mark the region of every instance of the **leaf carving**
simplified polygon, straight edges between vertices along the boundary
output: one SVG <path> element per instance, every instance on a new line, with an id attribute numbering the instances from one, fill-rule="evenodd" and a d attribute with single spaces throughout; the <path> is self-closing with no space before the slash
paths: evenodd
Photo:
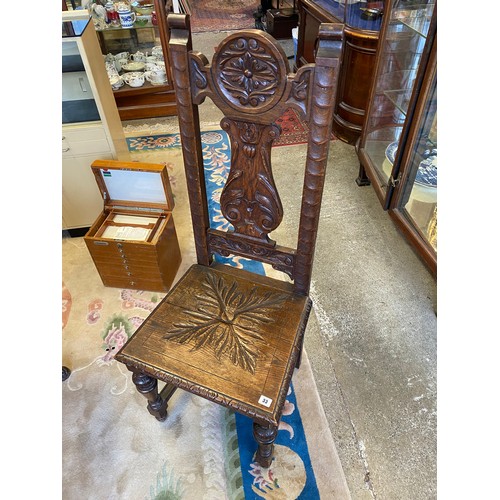
<path id="1" fill-rule="evenodd" d="M 175 329 L 162 338 L 183 344 L 191 344 L 191 352 L 207 346 L 211 347 L 218 361 L 225 355 L 230 359 L 232 363 L 250 372 L 255 373 L 258 351 L 254 341 L 262 341 L 263 337 L 259 332 L 259 326 L 273 321 L 268 316 L 269 310 L 278 308 L 286 299 L 287 295 L 276 293 L 271 291 L 263 293 L 255 287 L 247 294 L 240 291 L 236 280 L 229 284 L 221 277 L 217 277 L 212 274 L 208 274 L 203 284 L 205 294 L 195 296 L 198 302 L 196 310 L 184 310 L 186 318 L 182 323 L 174 323 Z"/>

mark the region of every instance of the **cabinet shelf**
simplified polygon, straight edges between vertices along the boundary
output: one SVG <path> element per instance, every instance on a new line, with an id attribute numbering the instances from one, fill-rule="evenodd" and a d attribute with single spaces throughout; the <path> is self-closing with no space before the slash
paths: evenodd
<path id="1" fill-rule="evenodd" d="M 129 28 L 125 28 L 121 26 L 109 26 L 103 29 L 96 26 L 96 31 L 99 32 L 123 31 L 131 31 L 135 30 L 148 29 L 150 30 L 155 28 L 155 25 L 151 24 L 146 24 L 148 25 L 133 25 L 135 26 Z"/>
<path id="2" fill-rule="evenodd" d="M 432 16 L 434 8 L 434 4 L 422 5 L 420 9 L 404 10 L 396 10 L 394 13 L 394 19 L 396 19 L 402 24 L 409 28 L 424 38 L 426 38 L 432 20 Z"/>
<path id="3" fill-rule="evenodd" d="M 164 91 L 168 91 L 171 89 L 171 85 L 168 82 L 162 85 L 154 85 L 146 81 L 141 87 L 131 87 L 125 84 L 120 88 L 113 90 L 113 94 L 117 97 L 121 97 L 138 95 L 151 93 L 152 91 L 156 93 Z"/>
<path id="4" fill-rule="evenodd" d="M 408 108 L 412 94 L 411 90 L 407 89 L 401 89 L 397 90 L 384 91 L 384 94 L 394 105 L 398 110 L 402 112 L 405 117 L 408 111 Z"/>

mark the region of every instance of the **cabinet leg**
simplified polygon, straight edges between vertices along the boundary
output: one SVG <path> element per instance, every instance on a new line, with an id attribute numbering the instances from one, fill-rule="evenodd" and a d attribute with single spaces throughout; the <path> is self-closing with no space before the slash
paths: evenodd
<path id="1" fill-rule="evenodd" d="M 158 392 L 158 380 L 149 376 L 142 372 L 133 372 L 132 379 L 139 393 L 141 393 L 148 401 L 147 408 L 150 414 L 160 421 L 164 421 L 167 417 L 167 398 L 164 399 Z"/>
<path id="2" fill-rule="evenodd" d="M 356 184 L 361 187 L 370 185 L 370 181 L 363 166 L 360 163 L 359 174 L 358 172 L 358 177 L 356 180 Z"/>
<path id="3" fill-rule="evenodd" d="M 274 443 L 277 435 L 278 427 L 270 425 L 268 426 L 263 426 L 254 422 L 253 425 L 253 435 L 258 444 L 258 448 L 255 457 L 255 459 L 262 467 L 267 468 L 271 465 L 273 457 Z"/>

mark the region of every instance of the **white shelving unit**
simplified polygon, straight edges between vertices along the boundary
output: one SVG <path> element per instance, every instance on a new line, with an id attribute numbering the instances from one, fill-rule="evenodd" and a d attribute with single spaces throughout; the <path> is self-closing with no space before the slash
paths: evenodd
<path id="1" fill-rule="evenodd" d="M 94 26 L 87 11 L 62 11 L 62 21 L 69 23 L 67 35 L 62 37 L 63 55 L 80 55 L 84 71 L 75 71 L 75 75 L 67 75 L 63 80 L 62 100 L 66 103 L 72 101 L 78 111 L 88 108 L 97 111 L 94 117 L 90 111 L 90 120 L 81 119 L 62 124 L 62 229 L 73 229 L 90 227 L 102 210 L 103 201 L 90 166 L 95 159 L 111 159 L 127 161 L 130 157 L 121 122 L 107 74 Z"/>

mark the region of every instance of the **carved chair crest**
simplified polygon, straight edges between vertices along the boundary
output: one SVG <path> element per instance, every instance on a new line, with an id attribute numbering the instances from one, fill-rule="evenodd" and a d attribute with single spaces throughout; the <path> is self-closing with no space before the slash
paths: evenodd
<path id="1" fill-rule="evenodd" d="M 331 128 L 338 60 L 341 47 L 342 25 L 322 25 L 316 63 L 303 66 L 296 73 L 291 73 L 287 57 L 279 43 L 263 31 L 252 29 L 235 32 L 222 41 L 215 51 L 211 65 L 203 54 L 192 51 L 188 17 L 172 14 L 167 17 L 171 31 L 170 46 L 174 83 L 176 90 L 182 142 L 188 178 L 188 187 L 199 263 L 209 265 L 213 252 L 223 255 L 235 254 L 265 262 L 286 273 L 294 280 L 296 290 L 304 294 L 308 291 Z M 271 148 L 274 140 L 280 136 L 281 130 L 274 122 L 288 108 L 295 108 L 309 123 L 310 130 L 298 242 L 296 249 L 280 247 L 268 237 L 282 222 L 283 208 L 273 177 L 271 162 Z M 231 145 L 231 168 L 220 198 L 221 213 L 232 224 L 234 231 L 226 232 L 210 229 L 206 203 L 204 199 L 203 166 L 197 105 L 201 104 L 209 96 L 224 115 L 220 126 L 229 134 Z"/>

